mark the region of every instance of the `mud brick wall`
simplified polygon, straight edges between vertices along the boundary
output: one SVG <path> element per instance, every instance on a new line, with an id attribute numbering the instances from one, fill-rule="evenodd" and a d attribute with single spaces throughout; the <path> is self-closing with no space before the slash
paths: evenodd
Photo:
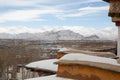
<path id="1" fill-rule="evenodd" d="M 115 72 L 111 71 L 98 68 L 86 66 L 80 65 L 71 65 L 61 64 L 60 66 L 59 64 L 57 75 L 58 76 L 60 77 L 71 78 L 79 80 L 120 80 L 120 73 L 119 72 Z"/>
<path id="2" fill-rule="evenodd" d="M 57 55 L 57 59 L 59 59 L 65 55 L 66 54 L 68 54 L 63 52 L 58 52 Z"/>

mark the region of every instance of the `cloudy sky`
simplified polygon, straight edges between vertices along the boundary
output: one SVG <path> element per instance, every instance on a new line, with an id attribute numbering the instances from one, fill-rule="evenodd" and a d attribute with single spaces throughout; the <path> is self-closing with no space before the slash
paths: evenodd
<path id="1" fill-rule="evenodd" d="M 68 28 L 78 32 L 81 31 L 82 31 L 87 34 L 86 32 L 92 32 L 92 30 L 94 30 L 96 31 L 108 29 L 112 31 L 114 27 L 114 23 L 111 22 L 111 18 L 109 17 L 108 16 L 109 4 L 100 0 L 0 0 L 0 32 L 4 33 L 5 32 L 11 33 L 30 32 L 43 32 L 47 30 L 58 29 L 64 28 L 64 29 Z"/>

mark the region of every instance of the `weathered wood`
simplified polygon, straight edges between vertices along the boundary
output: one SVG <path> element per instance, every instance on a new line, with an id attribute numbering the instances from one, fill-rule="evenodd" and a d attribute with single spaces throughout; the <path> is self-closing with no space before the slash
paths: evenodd
<path id="1" fill-rule="evenodd" d="M 110 0 L 110 5 L 109 14 L 108 15 L 112 17 L 120 17 L 120 0 Z"/>
<path id="2" fill-rule="evenodd" d="M 118 22 L 115 22 L 117 27 L 120 27 L 120 21 L 116 21 Z M 118 31 L 119 31 L 119 30 L 118 29 Z"/>
<path id="3" fill-rule="evenodd" d="M 117 55 L 120 59 L 120 21 L 119 24 L 115 24 L 118 26 L 118 37 L 117 50 Z"/>
<path id="4" fill-rule="evenodd" d="M 112 22 L 116 22 L 120 21 L 120 17 L 112 17 Z"/>

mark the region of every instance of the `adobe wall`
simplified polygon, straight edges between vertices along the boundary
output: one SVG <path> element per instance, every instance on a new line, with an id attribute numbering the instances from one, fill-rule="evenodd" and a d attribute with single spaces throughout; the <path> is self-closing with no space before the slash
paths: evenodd
<path id="1" fill-rule="evenodd" d="M 68 54 L 63 52 L 58 52 L 57 55 L 57 59 L 59 59 L 65 55 L 66 54 Z"/>
<path id="2" fill-rule="evenodd" d="M 62 77 L 71 78 L 79 80 L 120 80 L 120 73 L 119 72 L 115 72 L 111 71 L 98 68 L 86 66 L 80 65 L 70 65 L 63 64 L 59 65 L 58 69 L 57 76 Z"/>

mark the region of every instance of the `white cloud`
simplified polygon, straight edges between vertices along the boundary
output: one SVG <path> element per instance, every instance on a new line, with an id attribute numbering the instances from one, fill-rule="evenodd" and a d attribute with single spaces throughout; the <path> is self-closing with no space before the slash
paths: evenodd
<path id="1" fill-rule="evenodd" d="M 0 16 L 0 22 L 13 21 L 28 21 L 41 20 L 45 20 L 41 18 L 42 15 L 49 14 L 51 15 L 56 14 L 61 12 L 61 11 L 56 9 L 52 9 L 48 8 L 50 9 L 39 10 L 35 9 L 36 10 L 15 10 L 4 13 L 1 13 Z"/>
<path id="2" fill-rule="evenodd" d="M 108 10 L 109 8 L 109 6 L 104 6 L 100 7 L 87 7 L 81 8 L 78 10 L 83 11 L 92 11 L 90 10 L 95 11 L 99 11 Z"/>
<path id="3" fill-rule="evenodd" d="M 0 0 L 0 5 L 1 7 L 10 6 L 19 6 L 23 7 L 28 6 L 34 6 L 38 4 L 39 3 L 43 3 L 50 2 L 50 0 Z"/>
<path id="4" fill-rule="evenodd" d="M 21 6 L 21 7 L 25 6 L 23 7 L 28 6 L 34 6 L 44 3 L 52 3 L 50 4 L 54 3 L 57 4 L 58 2 L 61 3 L 66 1 L 58 0 L 0 0 L 0 5 L 1 7 L 10 6 Z M 101 2 L 101 0 L 83 0 L 85 1 L 81 0 L 80 1 L 80 2 L 77 1 L 77 3 L 76 2 L 74 3 L 73 2 L 68 4 L 66 3 L 65 2 L 66 6 L 69 5 L 73 5 L 71 4 L 75 5 L 74 4 L 80 3 L 78 4 L 86 3 L 97 2 Z M 68 1 L 67 0 L 67 2 L 68 2 Z M 70 2 L 70 1 L 69 0 L 69 2 Z M 61 5 L 62 7 L 62 4 Z"/>
<path id="5" fill-rule="evenodd" d="M 102 0 L 86 0 L 87 3 L 94 2 L 102 2 Z"/>
<path id="6" fill-rule="evenodd" d="M 79 17 L 87 15 L 94 14 L 101 12 L 105 10 L 108 10 L 110 8 L 107 6 L 103 6 L 99 7 L 84 7 L 77 10 L 77 12 L 72 13 L 68 13 L 60 17 L 66 18 L 64 17 Z"/>
<path id="7" fill-rule="evenodd" d="M 0 23 L 10 21 L 34 21 L 32 20 L 37 21 L 45 21 L 45 20 L 42 16 L 46 14 L 49 14 L 58 18 L 59 19 L 64 20 L 65 18 L 72 17 L 72 18 L 75 17 L 79 17 L 93 13 L 97 13 L 102 11 L 108 9 L 108 6 L 98 7 L 86 7 L 78 9 L 73 9 L 75 10 L 71 11 L 71 8 L 67 10 L 63 9 L 65 8 L 69 8 L 70 6 L 74 6 L 79 5 L 85 3 L 99 2 L 102 0 L 84 0 L 72 2 L 71 1 L 67 1 L 69 3 L 63 3 L 66 1 L 57 0 L 55 0 L 53 3 L 53 0 L 0 0 L 0 6 L 6 7 L 7 6 L 19 6 L 25 8 L 26 6 L 30 9 L 22 10 L 23 9 L 19 10 L 12 10 L 10 11 L 8 10 L 5 12 L 0 13 Z M 52 5 L 47 5 L 50 4 Z M 34 10 L 33 8 L 34 6 Z M 39 6 L 41 7 L 38 7 Z"/>
<path id="8" fill-rule="evenodd" d="M 12 34 L 27 33 L 39 33 L 47 31 L 54 31 L 65 30 L 69 30 L 73 31 L 77 33 L 79 33 L 85 36 L 96 35 L 97 35 L 101 38 L 103 39 L 116 40 L 117 38 L 117 28 L 115 27 L 107 27 L 101 30 L 93 28 L 90 28 L 82 26 L 53 26 L 55 27 L 51 26 L 47 26 L 36 28 L 31 28 L 27 27 L 23 26 L 25 27 L 21 26 L 16 26 L 18 27 L 0 27 L 0 33 L 8 33 Z"/>
<path id="9" fill-rule="evenodd" d="M 36 9 L 30 10 L 32 9 L 28 10 L 29 9 L 25 10 L 13 10 L 6 12 L 0 14 L 0 22 L 3 23 L 1 22 L 14 21 L 39 21 L 37 20 L 41 21 L 45 21 L 45 19 L 41 17 L 44 15 L 48 14 L 58 18 L 59 19 L 63 20 L 64 18 L 73 17 L 81 17 L 87 15 L 95 13 L 93 14 L 95 14 L 99 12 L 101 12 L 105 10 L 108 10 L 108 6 L 103 6 L 101 7 L 87 7 L 81 8 L 76 11 L 75 10 L 71 11 L 62 10 L 55 8 L 51 7 L 53 8 L 38 9 Z"/>

